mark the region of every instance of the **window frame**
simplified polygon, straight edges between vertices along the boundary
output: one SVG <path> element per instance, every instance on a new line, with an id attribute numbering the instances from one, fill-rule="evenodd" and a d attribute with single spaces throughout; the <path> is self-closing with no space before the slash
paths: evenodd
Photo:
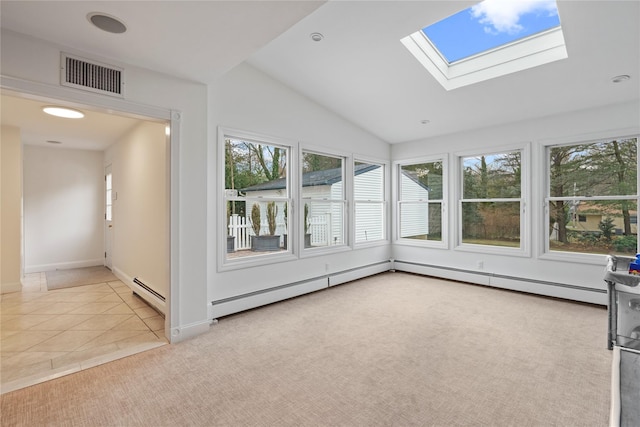
<path id="1" fill-rule="evenodd" d="M 402 43 L 421 64 L 442 86 L 446 90 L 451 90 L 491 79 L 568 58 L 562 26 L 555 27 L 510 43 L 450 63 L 445 60 L 443 56 L 424 32 L 422 28 L 401 39 Z"/>
<path id="2" fill-rule="evenodd" d="M 378 159 L 374 159 L 361 156 L 354 156 L 352 160 L 352 178 L 353 212 L 350 219 L 351 229 L 350 240 L 353 244 L 353 248 L 360 248 L 372 246 L 376 246 L 389 244 L 390 240 L 390 236 L 391 216 L 389 210 L 389 162 Z M 382 200 L 378 201 L 364 200 L 355 199 L 355 167 L 356 163 L 365 163 L 378 165 L 383 168 L 382 187 Z M 358 242 L 356 239 L 356 211 L 358 203 L 375 204 L 381 204 L 384 217 L 382 226 L 383 238 L 371 241 L 362 241 Z"/>
<path id="3" fill-rule="evenodd" d="M 300 231 L 297 240 L 299 257 L 304 258 L 344 251 L 353 249 L 350 224 L 351 222 L 350 206 L 353 199 L 353 186 L 351 177 L 353 173 L 353 156 L 347 153 L 316 146 L 299 144 L 298 152 L 297 175 L 298 182 L 297 187 L 299 198 L 299 204 L 300 208 L 296 216 L 298 221 Z M 316 199 L 303 196 L 303 159 L 305 153 L 314 154 L 322 156 L 338 158 L 342 159 L 343 195 L 342 200 L 334 199 Z M 342 204 L 343 208 L 342 223 L 342 234 L 343 242 L 339 244 L 313 247 L 305 247 L 304 218 L 304 206 L 309 201 L 326 202 L 332 204 Z"/>
<path id="4" fill-rule="evenodd" d="M 429 156 L 421 157 L 413 159 L 407 159 L 393 162 L 394 172 L 392 175 L 392 187 L 395 193 L 394 203 L 395 207 L 392 221 L 394 225 L 393 239 L 394 243 L 408 246 L 429 247 L 443 249 L 449 249 L 449 224 L 450 222 L 448 205 L 449 193 L 449 155 L 446 153 Z M 442 162 L 442 199 L 430 199 L 424 203 L 428 204 L 433 201 L 439 201 L 441 205 L 441 241 L 429 240 L 420 240 L 405 238 L 401 238 L 401 205 L 403 204 L 401 186 L 401 179 L 402 167 L 425 163 L 434 163 L 439 161 Z"/>
<path id="5" fill-rule="evenodd" d="M 531 209 L 527 209 L 530 204 L 531 185 L 530 184 L 531 142 L 493 147 L 488 147 L 484 150 L 478 150 L 458 152 L 454 154 L 456 159 L 455 165 L 456 169 L 456 211 L 455 216 L 456 220 L 455 243 L 454 250 L 458 251 L 520 257 L 529 257 L 531 253 L 530 245 L 531 239 Z M 463 211 L 462 206 L 463 202 L 509 202 L 520 201 L 520 244 L 518 248 L 493 245 L 485 245 L 462 242 Z M 463 199 L 464 183 L 464 174 L 463 159 L 469 157 L 483 156 L 498 154 L 503 154 L 520 151 L 521 174 L 520 179 L 520 198 Z"/>
<path id="6" fill-rule="evenodd" d="M 627 129 L 619 132 L 603 132 L 575 137 L 563 138 L 541 141 L 540 154 L 544 168 L 544 180 L 541 197 L 542 201 L 541 224 L 544 236 L 540 246 L 538 258 L 548 260 L 589 264 L 598 263 L 605 263 L 607 254 L 570 252 L 571 251 L 556 251 L 550 250 L 550 236 L 546 231 L 550 226 L 550 200 L 573 200 L 577 199 L 600 200 L 636 200 L 636 211 L 640 210 L 640 157 L 637 162 L 636 196 L 597 196 L 593 197 L 581 196 L 576 198 L 570 197 L 550 197 L 550 161 L 549 150 L 554 147 L 569 146 L 636 138 L 637 149 L 640 148 L 640 135 L 636 131 Z M 640 252 L 640 238 L 636 250 Z"/>
<path id="7" fill-rule="evenodd" d="M 218 220 L 216 226 L 218 238 L 216 244 L 218 251 L 218 272 L 227 271 L 288 261 L 296 259 L 297 248 L 295 244 L 297 231 L 294 231 L 294 238 L 289 240 L 293 245 L 288 244 L 286 250 L 272 253 L 263 253 L 252 256 L 231 259 L 227 258 L 226 243 L 227 230 L 226 211 L 227 201 L 238 199 L 245 202 L 248 210 L 256 201 L 267 202 L 273 200 L 289 202 L 288 221 L 294 220 L 295 216 L 295 200 L 297 200 L 297 175 L 294 168 L 297 163 L 298 147 L 297 142 L 281 138 L 229 128 L 218 127 L 218 159 L 217 163 L 218 171 L 217 177 L 218 181 L 216 196 L 218 203 L 217 212 Z M 225 170 L 226 158 L 225 154 L 226 144 L 226 139 L 234 139 L 276 146 L 287 149 L 287 196 L 282 198 L 272 197 L 235 197 L 225 194 Z M 288 225 L 287 230 L 297 230 L 297 221 L 292 225 Z"/>

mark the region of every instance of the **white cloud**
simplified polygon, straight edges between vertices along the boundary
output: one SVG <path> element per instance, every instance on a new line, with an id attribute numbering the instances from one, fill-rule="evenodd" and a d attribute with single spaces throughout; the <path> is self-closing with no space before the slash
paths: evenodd
<path id="1" fill-rule="evenodd" d="M 523 29 L 519 22 L 521 15 L 528 13 L 547 13 L 551 15 L 557 15 L 557 8 L 555 0 L 485 0 L 470 9 L 473 17 L 478 19 L 480 23 L 485 25 L 485 32 L 494 33 L 506 32 L 511 34 L 515 34 Z"/>

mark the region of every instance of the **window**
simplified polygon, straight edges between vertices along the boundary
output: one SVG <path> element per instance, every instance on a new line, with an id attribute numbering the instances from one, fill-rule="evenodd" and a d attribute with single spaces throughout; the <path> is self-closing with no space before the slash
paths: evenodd
<path id="1" fill-rule="evenodd" d="M 345 245 L 345 222 L 346 202 L 344 178 L 344 172 L 345 158 L 303 151 L 302 156 L 302 193 L 304 245 L 304 249 L 342 245 Z"/>
<path id="2" fill-rule="evenodd" d="M 514 151 L 460 158 L 462 173 L 462 198 L 460 202 L 460 237 L 460 243 L 515 248 L 521 248 L 521 213 L 523 204 L 521 184 L 522 166 L 522 153 L 519 149 Z"/>
<path id="3" fill-rule="evenodd" d="M 112 221 L 112 206 L 113 202 L 112 187 L 112 177 L 111 166 L 109 165 L 107 169 L 107 173 L 105 176 L 105 194 L 106 198 L 105 205 L 105 220 Z"/>
<path id="4" fill-rule="evenodd" d="M 384 165 L 379 164 L 355 161 L 354 171 L 355 239 L 355 243 L 362 243 L 383 240 L 386 238 L 386 217 L 385 213 L 386 209 L 385 196 L 385 170 Z"/>
<path id="5" fill-rule="evenodd" d="M 408 239 L 412 241 L 420 241 L 443 242 L 443 191 L 444 163 L 441 159 L 419 163 L 400 165 L 398 169 L 398 192 L 399 196 L 398 203 L 398 238 L 403 239 Z"/>
<path id="6" fill-rule="evenodd" d="M 486 0 L 415 32 L 401 40 L 405 46 L 445 89 L 449 90 L 541 65 L 563 59 L 568 57 L 555 0 L 510 1 L 498 0 Z"/>
<path id="7" fill-rule="evenodd" d="M 421 29 L 424 34 L 449 64 L 517 41 L 522 39 L 560 26 L 560 21 L 555 0 L 502 3 L 498 5 L 495 0 L 486 0 Z"/>
<path id="8" fill-rule="evenodd" d="M 551 146 L 547 148 L 548 174 L 548 183 L 546 203 L 548 223 L 547 244 L 548 250 L 553 252 L 603 254 L 611 253 L 633 255 L 637 252 L 637 218 L 638 202 L 637 179 L 638 166 L 637 157 L 637 138 L 633 137 L 566 145 Z"/>
<path id="9" fill-rule="evenodd" d="M 290 147 L 266 141 L 247 139 L 225 135 L 224 140 L 224 192 L 223 196 L 226 213 L 225 233 L 226 239 L 226 260 L 233 262 L 249 258 L 290 252 L 287 245 L 290 231 L 287 222 L 287 215 L 291 201 L 290 187 L 288 173 L 290 154 Z"/>

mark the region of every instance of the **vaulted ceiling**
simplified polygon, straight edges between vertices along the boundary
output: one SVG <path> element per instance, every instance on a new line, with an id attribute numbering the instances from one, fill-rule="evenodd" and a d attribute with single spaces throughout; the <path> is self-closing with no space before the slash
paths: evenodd
<path id="1" fill-rule="evenodd" d="M 423 27 L 472 5 L 470 1 L 174 1 L 80 2 L 54 1 L 4 1 L 0 3 L 2 29 L 26 34 L 84 52 L 204 83 L 213 83 L 225 73 L 244 61 L 384 140 L 395 143 L 618 103 L 640 100 L 640 1 L 557 1 L 569 58 L 553 63 L 449 91 L 444 90 L 404 47 L 399 40 Z M 125 34 L 107 34 L 90 25 L 86 15 L 96 11 L 119 17 L 129 28 Z M 626 73 L 632 78 L 624 83 L 612 83 L 611 78 Z M 313 41 L 309 36 L 317 31 L 325 37 L 319 42 Z"/>

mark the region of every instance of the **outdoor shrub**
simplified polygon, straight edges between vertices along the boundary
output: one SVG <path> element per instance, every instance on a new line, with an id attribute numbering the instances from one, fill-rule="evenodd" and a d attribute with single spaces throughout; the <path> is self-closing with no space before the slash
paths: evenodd
<path id="1" fill-rule="evenodd" d="M 276 227 L 276 220 L 278 209 L 275 202 L 272 201 L 267 204 L 267 217 L 269 232 L 270 235 L 275 235 Z"/>
<path id="2" fill-rule="evenodd" d="M 605 218 L 599 222 L 598 227 L 602 232 L 604 237 L 607 241 L 610 241 L 612 237 L 615 227 L 613 218 L 607 217 Z"/>
<path id="3" fill-rule="evenodd" d="M 625 236 L 621 236 L 614 239 L 612 243 L 613 247 L 617 252 L 630 253 L 635 253 L 637 250 L 637 236 L 629 235 Z"/>
<path id="4" fill-rule="evenodd" d="M 252 207 L 251 214 L 251 224 L 255 235 L 258 236 L 260 235 L 261 223 L 261 210 L 259 204 L 255 203 L 254 203 Z"/>

